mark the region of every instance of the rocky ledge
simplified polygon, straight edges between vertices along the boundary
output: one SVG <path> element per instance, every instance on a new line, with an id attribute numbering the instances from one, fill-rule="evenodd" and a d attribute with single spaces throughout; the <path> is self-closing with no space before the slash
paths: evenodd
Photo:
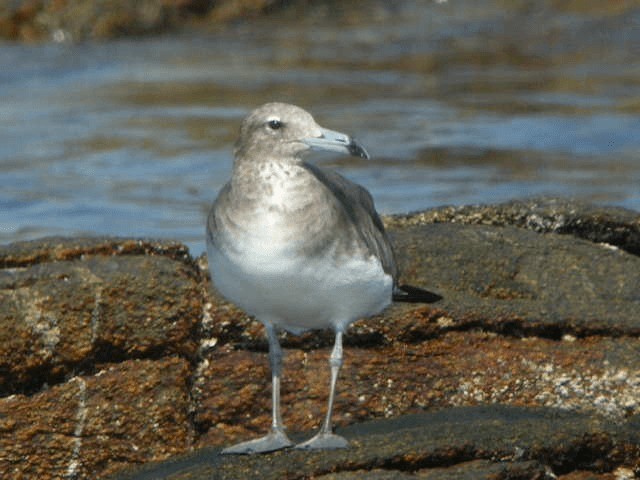
<path id="1" fill-rule="evenodd" d="M 110 238 L 50 238 L 0 247 L 0 478 L 119 478 L 123 479 L 298 478 L 348 479 L 359 478 L 530 478 L 593 479 L 634 478 L 640 468 L 640 214 L 626 210 L 596 207 L 558 199 L 472 207 L 442 208 L 386 219 L 403 271 L 403 282 L 424 286 L 445 296 L 435 305 L 396 304 L 378 317 L 354 324 L 346 339 L 345 364 L 338 387 L 335 424 L 353 443 L 349 450 L 306 453 L 291 450 L 249 457 L 219 456 L 220 446 L 263 433 L 269 425 L 269 372 L 262 326 L 210 292 L 205 258 L 193 259 L 180 243 Z M 327 359 L 333 338 L 326 331 L 282 338 L 286 356 L 283 401 L 285 421 L 295 438 L 306 438 L 321 423 L 328 387 Z"/>
<path id="2" fill-rule="evenodd" d="M 119 0 L 13 0 L 0 3 L 0 39 L 29 42 L 51 40 L 60 42 L 109 39 L 123 37 L 156 34 L 191 25 L 206 24 L 214 25 L 252 16 L 265 14 L 283 7 L 295 0 L 141 0 L 137 1 Z"/>

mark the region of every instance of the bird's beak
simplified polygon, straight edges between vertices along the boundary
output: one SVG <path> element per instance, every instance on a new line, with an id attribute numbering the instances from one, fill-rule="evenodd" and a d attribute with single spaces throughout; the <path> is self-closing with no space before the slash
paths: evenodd
<path id="1" fill-rule="evenodd" d="M 301 140 L 313 150 L 328 151 L 344 153 L 366 159 L 370 158 L 368 153 L 363 146 L 355 139 L 343 133 L 321 128 L 319 137 L 308 137 Z"/>

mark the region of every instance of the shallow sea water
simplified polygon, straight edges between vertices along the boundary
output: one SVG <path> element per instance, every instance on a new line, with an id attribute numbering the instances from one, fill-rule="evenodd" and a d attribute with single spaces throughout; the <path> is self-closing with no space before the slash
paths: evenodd
<path id="1" fill-rule="evenodd" d="M 322 126 L 356 135 L 372 155 L 371 161 L 325 155 L 313 159 L 368 187 L 382 213 L 404 212 L 449 204 L 487 203 L 545 195 L 570 197 L 640 210 L 640 9 L 631 2 L 517 2 L 452 0 L 436 2 L 372 2 L 370 8 L 346 7 L 302 9 L 264 19 L 242 22 L 217 31 L 91 44 L 0 45 L 0 243 L 51 235 L 107 235 L 172 238 L 185 242 L 196 256 L 204 251 L 204 223 L 207 209 L 230 174 L 232 149 L 240 120 L 251 109 L 272 99 L 296 103 L 310 110 Z"/>

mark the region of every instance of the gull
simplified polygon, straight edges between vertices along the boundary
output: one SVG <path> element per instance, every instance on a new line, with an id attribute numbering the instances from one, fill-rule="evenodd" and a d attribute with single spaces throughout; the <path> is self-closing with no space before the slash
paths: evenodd
<path id="1" fill-rule="evenodd" d="M 332 171 L 323 169 L 304 160 L 306 152 L 317 150 L 341 153 L 368 159 L 369 155 L 360 143 L 348 135 L 320 127 L 308 112 L 297 106 L 281 103 L 267 103 L 251 112 L 242 122 L 234 153 L 234 161 L 230 180 L 220 191 L 208 215 L 206 233 L 207 252 L 212 280 L 219 293 L 264 324 L 269 346 L 269 359 L 272 375 L 272 419 L 270 431 L 264 437 L 240 443 L 222 450 L 226 454 L 243 454 L 269 452 L 293 446 L 284 429 L 280 409 L 280 390 L 283 356 L 278 337 L 282 329 L 297 334 L 312 329 L 334 329 L 335 341 L 329 360 L 331 378 L 326 416 L 318 433 L 313 438 L 295 446 L 300 449 L 331 449 L 348 447 L 347 440 L 333 432 L 331 420 L 339 371 L 343 363 L 343 335 L 353 321 L 382 312 L 393 300 L 431 303 L 440 299 L 439 295 L 418 288 L 398 286 L 398 272 L 393 250 L 371 196 L 367 190 Z"/>

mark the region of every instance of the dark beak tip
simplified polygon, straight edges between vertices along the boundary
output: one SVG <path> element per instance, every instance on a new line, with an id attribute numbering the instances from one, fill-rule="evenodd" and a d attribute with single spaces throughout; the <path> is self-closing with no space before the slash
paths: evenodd
<path id="1" fill-rule="evenodd" d="M 352 139 L 348 146 L 349 153 L 353 156 L 355 156 L 366 159 L 371 159 L 368 153 L 365 149 L 359 142 L 354 139 Z"/>

